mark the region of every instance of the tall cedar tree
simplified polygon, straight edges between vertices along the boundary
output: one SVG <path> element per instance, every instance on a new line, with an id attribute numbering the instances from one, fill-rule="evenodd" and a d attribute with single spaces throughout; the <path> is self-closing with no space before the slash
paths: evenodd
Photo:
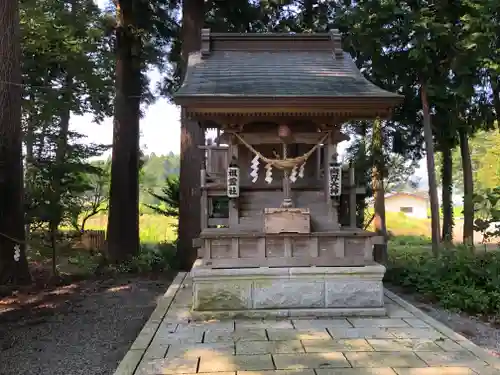
<path id="1" fill-rule="evenodd" d="M 180 191 L 179 224 L 178 259 L 181 269 L 190 270 L 197 255 L 192 243 L 193 239 L 199 236 L 201 223 L 200 188 L 199 170 L 203 161 L 203 153 L 197 146 L 205 144 L 205 136 L 204 132 L 197 122 L 187 118 L 183 110 L 181 116 L 180 175 Z M 182 59 L 181 76 L 184 80 L 189 53 L 199 50 L 201 46 L 201 32 L 204 22 L 204 0 L 184 0 L 182 7 Z"/>
<path id="2" fill-rule="evenodd" d="M 140 104 L 142 89 L 141 83 L 142 63 L 141 56 L 142 50 L 141 39 L 137 29 L 137 11 L 134 5 L 143 3 L 132 0 L 117 0 L 116 5 L 116 78 L 115 109 L 113 131 L 113 142 L 108 227 L 107 228 L 108 256 L 111 262 L 120 262 L 136 254 L 139 249 L 139 165 L 140 161 L 139 132 Z"/>
<path id="3" fill-rule="evenodd" d="M 372 153 L 373 157 L 372 176 L 372 186 L 374 197 L 374 228 L 377 234 L 385 239 L 384 244 L 375 245 L 374 250 L 374 260 L 380 263 L 385 264 L 387 260 L 387 234 L 385 208 L 384 172 L 384 163 L 383 146 L 384 142 L 383 137 L 382 121 L 378 119 L 373 122 Z"/>
<path id="4" fill-rule="evenodd" d="M 0 284 L 15 283 L 29 283 L 31 280 L 25 253 L 24 239 L 23 185 L 22 150 L 21 113 L 21 95 L 22 91 L 21 80 L 19 7 L 18 0 L 2 0 L 0 4 L 0 25 L 2 25 L 2 37 L 0 37 L 0 174 Z M 21 254 L 17 262 L 14 258 L 16 244 L 20 246 Z"/>

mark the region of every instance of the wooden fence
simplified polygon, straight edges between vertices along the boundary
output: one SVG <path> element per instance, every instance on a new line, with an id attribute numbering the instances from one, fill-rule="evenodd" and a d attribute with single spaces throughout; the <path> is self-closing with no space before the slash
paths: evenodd
<path id="1" fill-rule="evenodd" d="M 81 237 L 81 242 L 83 246 L 86 250 L 97 251 L 101 251 L 105 249 L 106 241 L 106 230 L 85 230 Z"/>

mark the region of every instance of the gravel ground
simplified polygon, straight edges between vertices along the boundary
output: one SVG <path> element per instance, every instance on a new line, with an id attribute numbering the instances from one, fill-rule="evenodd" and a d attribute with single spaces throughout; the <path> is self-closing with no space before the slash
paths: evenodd
<path id="1" fill-rule="evenodd" d="M 446 325 L 458 333 L 466 337 L 477 345 L 487 350 L 495 356 L 500 357 L 500 325 L 486 322 L 475 317 L 471 317 L 464 314 L 460 314 L 447 311 L 433 304 L 423 302 L 416 296 L 411 294 L 405 293 L 399 288 L 392 286 L 388 288 L 435 319 Z"/>
<path id="2" fill-rule="evenodd" d="M 165 276 L 155 278 L 119 277 L 113 280 L 87 281 L 36 293 L 19 294 L 13 298 L 0 298 L 0 375 L 99 375 L 112 374 L 154 309 L 157 298 L 165 293 L 172 278 Z"/>

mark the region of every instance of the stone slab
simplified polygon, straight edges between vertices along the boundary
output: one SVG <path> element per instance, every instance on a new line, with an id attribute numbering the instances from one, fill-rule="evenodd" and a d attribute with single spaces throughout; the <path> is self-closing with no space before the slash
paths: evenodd
<path id="1" fill-rule="evenodd" d="M 293 340 L 289 341 L 270 341 L 266 342 L 256 341 L 246 341 L 236 342 L 236 354 L 244 355 L 267 354 L 275 354 L 298 353 L 304 353 L 304 349 L 300 340 Z"/>
<path id="2" fill-rule="evenodd" d="M 246 281 L 232 282 L 227 279 L 226 283 L 206 282 L 195 282 L 193 286 L 194 288 L 194 300 L 193 309 L 198 310 L 210 311 L 213 310 L 239 310 L 252 308 L 252 301 L 251 297 L 252 289 L 252 281 Z"/>
<path id="3" fill-rule="evenodd" d="M 209 343 L 229 341 L 235 342 L 242 341 L 268 341 L 266 331 L 262 329 L 252 329 L 247 330 L 241 330 L 232 332 L 218 331 L 208 331 L 205 333 L 204 342 Z"/>
<path id="4" fill-rule="evenodd" d="M 248 320 L 238 319 L 235 323 L 235 331 L 241 330 L 254 329 L 292 329 L 295 327 L 290 320 Z"/>
<path id="5" fill-rule="evenodd" d="M 406 339 L 367 339 L 368 343 L 373 347 L 375 351 L 388 351 L 392 352 L 399 351 L 435 351 L 439 352 L 443 349 L 432 340 Z"/>
<path id="6" fill-rule="evenodd" d="M 336 339 L 364 338 L 367 339 L 369 338 L 374 339 L 392 339 L 397 337 L 387 329 L 379 328 L 328 328 L 328 331 L 333 338 Z"/>
<path id="7" fill-rule="evenodd" d="M 481 360 L 472 353 L 464 350 L 465 351 L 445 352 L 416 352 L 421 359 L 429 366 L 450 366 L 473 367 L 477 367 L 484 366 L 487 364 Z"/>
<path id="8" fill-rule="evenodd" d="M 348 320 L 344 318 L 339 318 L 337 319 L 293 319 L 292 321 L 294 328 L 299 329 L 307 329 L 328 328 L 351 328 L 352 326 Z"/>
<path id="9" fill-rule="evenodd" d="M 409 324 L 402 319 L 398 318 L 372 318 L 374 319 L 366 318 L 350 318 L 349 320 L 355 328 L 368 328 L 372 327 L 387 328 L 391 328 L 410 327 Z"/>
<path id="10" fill-rule="evenodd" d="M 389 368 L 349 368 L 347 369 L 317 369 L 316 371 L 317 375 L 396 375 L 393 369 Z"/>
<path id="11" fill-rule="evenodd" d="M 274 330 L 268 329 L 267 333 L 270 340 L 331 340 L 332 338 L 326 330 L 327 329 L 312 329 L 306 330 L 284 329 L 278 329 Z"/>
<path id="12" fill-rule="evenodd" d="M 383 309 L 384 301 L 382 280 L 385 272 L 385 267 L 376 264 L 367 266 L 353 267 L 288 267 L 226 268 L 213 268 L 205 267 L 195 263 L 191 272 L 193 283 L 193 310 L 199 312 L 217 312 L 273 310 L 288 310 L 287 316 L 297 310 L 308 310 L 310 315 L 315 315 L 315 310 L 357 309 L 366 310 L 365 314 L 369 314 L 373 308 L 376 316 L 379 309 Z"/>
<path id="13" fill-rule="evenodd" d="M 275 370 L 253 371 L 238 371 L 238 375 L 315 375 L 315 374 L 314 370 L 310 369 L 304 369 L 302 370 Z"/>
<path id="14" fill-rule="evenodd" d="M 285 369 L 289 370 L 293 369 L 295 370 L 306 369 L 335 368 L 342 367 L 346 368 L 351 367 L 349 363 L 341 352 L 330 352 L 326 353 L 318 353 L 296 354 L 277 354 L 272 356 L 277 369 Z"/>
<path id="15" fill-rule="evenodd" d="M 338 352 L 357 351 L 362 351 L 362 352 L 374 350 L 370 344 L 364 339 L 347 339 L 345 340 L 330 340 L 326 342 L 323 340 L 304 340 L 303 343 L 306 352 L 309 353 Z"/>
<path id="16" fill-rule="evenodd" d="M 396 368 L 394 369 L 397 375 L 476 375 L 478 374 L 471 369 L 466 367 L 429 367 L 425 368 Z"/>
<path id="17" fill-rule="evenodd" d="M 239 371 L 260 370 L 274 370 L 274 365 L 270 354 L 265 355 L 244 355 L 213 357 L 201 357 L 198 372 L 202 373 L 205 372 Z"/>
<path id="18" fill-rule="evenodd" d="M 326 280 L 325 287 L 325 303 L 327 308 L 332 308 L 355 307 L 361 308 L 366 307 L 383 307 L 384 305 L 382 280 L 366 280 L 353 278 L 343 279 L 345 280 L 333 279 Z"/>
<path id="19" fill-rule="evenodd" d="M 204 356 L 210 357 L 211 356 L 231 356 L 235 354 L 234 342 L 220 342 L 218 343 L 204 343 L 189 345 L 171 345 L 168 350 L 165 357 L 168 358 L 190 358 L 195 359 Z"/>
<path id="20" fill-rule="evenodd" d="M 318 308 L 325 307 L 325 281 L 282 279 L 275 280 L 256 280 L 253 285 L 252 301 L 254 310 L 262 308 L 266 309 L 281 308 Z"/>
<path id="21" fill-rule="evenodd" d="M 426 366 L 425 362 L 420 359 L 415 353 L 411 352 L 344 352 L 345 356 L 354 368 L 387 367 L 422 367 Z"/>
<path id="22" fill-rule="evenodd" d="M 168 359 L 143 360 L 139 366 L 137 370 L 136 375 L 169 375 L 178 374 L 195 373 L 197 369 L 198 363 L 198 358 L 194 359 L 194 358 L 170 358 Z"/>

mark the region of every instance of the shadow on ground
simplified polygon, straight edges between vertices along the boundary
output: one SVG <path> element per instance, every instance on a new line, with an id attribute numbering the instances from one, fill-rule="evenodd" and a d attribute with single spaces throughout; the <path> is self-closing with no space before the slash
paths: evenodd
<path id="1" fill-rule="evenodd" d="M 113 279 L 103 280 L 82 281 L 42 290 L 20 292 L 0 300 L 0 375 L 26 375 L 30 374 L 51 375 L 111 375 L 155 307 L 157 299 L 166 291 L 171 281 L 170 275 L 155 277 L 119 276 Z"/>

